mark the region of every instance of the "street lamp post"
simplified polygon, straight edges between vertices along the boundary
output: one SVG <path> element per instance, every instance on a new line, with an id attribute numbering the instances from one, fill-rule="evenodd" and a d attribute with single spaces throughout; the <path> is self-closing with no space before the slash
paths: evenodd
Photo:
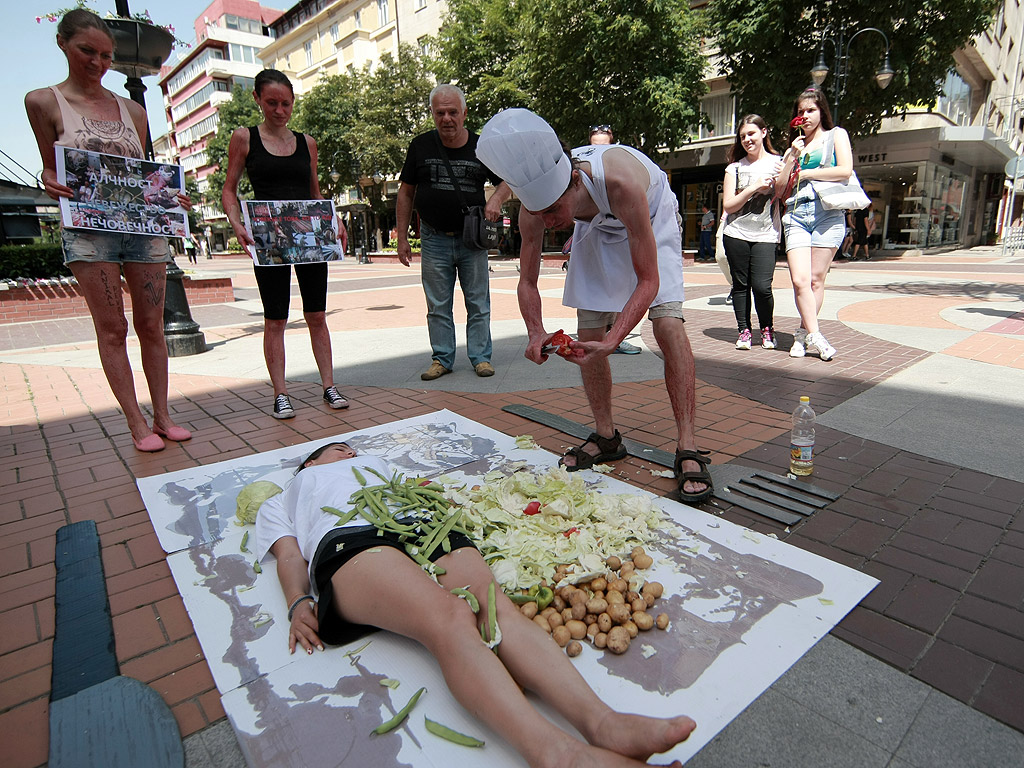
<path id="1" fill-rule="evenodd" d="M 875 79 L 880 89 L 888 88 L 896 72 L 891 68 L 889 57 L 890 46 L 887 36 L 879 29 L 872 27 L 861 28 L 847 38 L 846 21 L 834 26 L 830 24 L 823 31 L 819 45 L 817 61 L 810 71 L 813 82 L 819 86 L 824 82 L 830 71 L 825 58 L 825 46 L 826 42 L 832 45 L 834 56 L 834 74 L 832 83 L 833 111 L 836 124 L 840 123 L 840 103 L 846 89 L 850 45 L 856 37 L 867 32 L 874 32 L 880 34 L 886 43 L 883 65 L 876 71 Z"/>

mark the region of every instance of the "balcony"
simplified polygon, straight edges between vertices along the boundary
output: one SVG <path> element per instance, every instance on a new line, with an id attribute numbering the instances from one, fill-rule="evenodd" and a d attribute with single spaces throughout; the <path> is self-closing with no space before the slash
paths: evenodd
<path id="1" fill-rule="evenodd" d="M 232 100 L 232 93 L 228 91 L 214 91 L 211 95 L 209 104 L 215 108 L 219 108 L 219 106 Z"/>

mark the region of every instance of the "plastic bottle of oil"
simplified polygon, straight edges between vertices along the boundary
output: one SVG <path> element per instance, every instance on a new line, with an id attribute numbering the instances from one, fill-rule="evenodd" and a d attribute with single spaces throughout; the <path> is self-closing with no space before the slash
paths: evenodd
<path id="1" fill-rule="evenodd" d="M 813 456 L 815 440 L 815 413 L 811 407 L 808 396 L 801 396 L 800 401 L 793 413 L 792 418 L 790 473 L 799 476 L 807 476 L 813 473 Z"/>

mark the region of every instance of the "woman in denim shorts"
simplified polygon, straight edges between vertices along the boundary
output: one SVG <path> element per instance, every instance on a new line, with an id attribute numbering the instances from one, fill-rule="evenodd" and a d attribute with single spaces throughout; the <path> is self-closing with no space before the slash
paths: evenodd
<path id="1" fill-rule="evenodd" d="M 65 262 L 77 280 L 89 308 L 96 332 L 100 359 L 107 381 L 127 420 L 135 448 L 146 453 L 164 449 L 164 439 L 175 441 L 189 440 L 191 433 L 173 423 L 168 408 L 168 354 L 163 331 L 163 310 L 167 263 L 171 258 L 167 238 L 64 227 L 61 232 Z M 58 25 L 57 44 L 68 60 L 69 77 L 58 85 L 31 91 L 24 100 L 44 167 L 41 177 L 46 192 L 52 199 L 74 198 L 76 193 L 57 179 L 55 145 L 142 159 L 148 122 L 144 108 L 105 89 L 100 82 L 113 61 L 113 35 L 104 21 L 86 9 L 75 9 L 65 14 Z M 122 272 L 131 299 L 132 321 L 141 347 L 142 363 L 151 396 L 153 422 L 151 427 L 138 402 L 126 344 L 128 327 L 121 285 Z M 176 201 L 186 209 L 191 208 L 191 200 L 180 193 Z"/>
<path id="2" fill-rule="evenodd" d="M 790 128 L 791 147 L 785 155 L 780 178 L 787 178 L 796 164 L 796 182 L 785 204 L 784 224 L 788 263 L 801 325 L 795 332 L 790 357 L 803 357 L 808 350 L 816 350 L 822 360 L 829 360 L 837 353 L 819 330 L 817 317 L 823 302 L 825 280 L 833 259 L 845 236 L 845 211 L 825 209 L 812 181 L 842 181 L 849 178 L 853 170 L 851 145 L 846 131 L 834 125 L 824 92 L 818 86 L 811 86 L 801 93 L 794 105 L 792 122 L 803 121 Z"/>

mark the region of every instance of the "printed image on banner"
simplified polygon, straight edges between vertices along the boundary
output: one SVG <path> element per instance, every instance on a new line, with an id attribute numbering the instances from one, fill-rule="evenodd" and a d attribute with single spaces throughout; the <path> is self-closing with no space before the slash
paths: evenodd
<path id="1" fill-rule="evenodd" d="M 58 180 L 73 190 L 74 197 L 60 199 L 63 226 L 76 228 L 169 237 L 187 237 L 189 233 L 187 211 L 177 202 L 177 195 L 184 191 L 184 175 L 180 166 L 60 146 L 55 146 Z"/>
<path id="2" fill-rule="evenodd" d="M 277 265 L 342 260 L 344 256 L 336 221 L 334 203 L 330 200 L 289 200 L 285 201 L 241 201 L 246 230 L 255 243 L 255 248 L 250 247 L 256 265 Z"/>

